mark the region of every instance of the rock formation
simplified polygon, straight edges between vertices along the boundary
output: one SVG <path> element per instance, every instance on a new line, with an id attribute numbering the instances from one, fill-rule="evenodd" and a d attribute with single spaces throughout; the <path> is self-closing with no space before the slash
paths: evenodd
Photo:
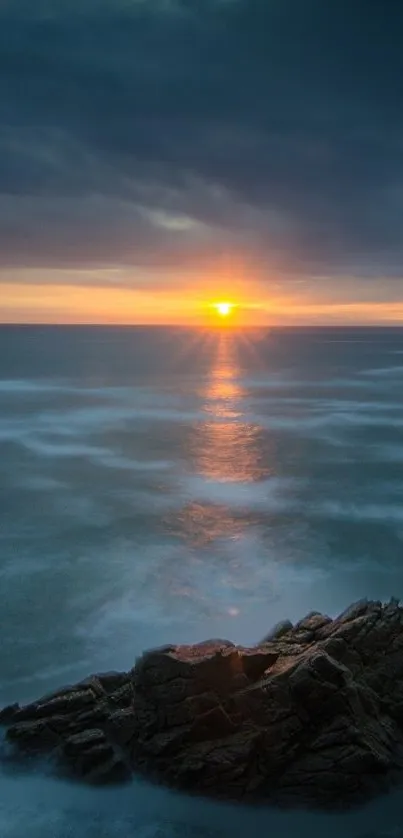
<path id="1" fill-rule="evenodd" d="M 191 646 L 168 646 L 145 653 L 130 672 L 97 675 L 45 697 L 27 706 L 12 705 L 0 712 L 0 722 L 7 728 L 6 736 L 15 754 L 51 754 L 61 770 L 92 783 L 119 782 L 138 772 L 176 788 L 232 800 L 257 801 L 289 805 L 311 804 L 338 808 L 364 801 L 398 781 L 403 764 L 403 610 L 395 599 L 386 605 L 365 600 L 356 604 L 334 620 L 314 612 L 296 624 L 282 623 L 256 647 L 244 648 L 219 639 Z"/>

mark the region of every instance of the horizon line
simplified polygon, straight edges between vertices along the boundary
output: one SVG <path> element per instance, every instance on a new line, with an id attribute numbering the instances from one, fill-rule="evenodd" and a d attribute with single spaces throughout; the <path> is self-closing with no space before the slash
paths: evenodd
<path id="1" fill-rule="evenodd" d="M 94 322 L 52 322 L 46 321 L 42 322 L 36 321 L 31 322 L 21 321 L 0 321 L 0 328 L 6 327 L 49 328 L 120 328 L 124 329 L 139 328 L 163 328 L 204 329 L 228 333 L 248 330 L 267 329 L 273 330 L 278 329 L 392 329 L 403 329 L 403 322 L 379 323 L 323 323 L 265 324 L 252 324 L 224 326 L 199 323 L 138 323 L 117 323 Z"/>

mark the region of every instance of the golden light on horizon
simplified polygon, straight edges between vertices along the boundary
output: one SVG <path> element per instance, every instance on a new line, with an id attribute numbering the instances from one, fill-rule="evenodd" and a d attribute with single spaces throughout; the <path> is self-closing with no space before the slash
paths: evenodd
<path id="1" fill-rule="evenodd" d="M 356 300 L 335 299 L 327 293 L 319 295 L 319 291 L 298 290 L 273 283 L 268 291 L 267 287 L 252 278 L 246 282 L 234 272 L 230 277 L 212 269 L 209 274 L 185 277 L 179 282 L 176 274 L 170 274 L 165 285 L 159 281 L 159 274 L 151 277 L 149 285 L 138 287 L 131 285 L 131 273 L 127 269 L 120 280 L 106 272 L 106 282 L 98 284 L 98 272 L 39 269 L 10 270 L 0 270 L 0 322 L 35 324 L 175 325 L 207 328 L 213 332 L 229 332 L 247 327 L 263 326 L 363 325 L 383 324 L 398 325 L 403 324 L 403 300 L 382 302 L 365 299 Z"/>

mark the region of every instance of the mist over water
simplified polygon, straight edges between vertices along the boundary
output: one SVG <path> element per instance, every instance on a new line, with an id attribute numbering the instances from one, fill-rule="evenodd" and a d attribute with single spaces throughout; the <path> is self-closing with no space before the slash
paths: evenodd
<path id="1" fill-rule="evenodd" d="M 129 668 L 143 648 L 167 642 L 188 642 L 219 636 L 244 643 L 257 642 L 279 618 L 297 619 L 313 608 L 334 615 L 357 597 L 403 597 L 402 543 L 403 539 L 403 331 L 396 329 L 331 329 L 218 332 L 163 329 L 1 327 L 0 332 L 0 609 L 2 629 L 0 648 L 0 705 L 15 700 L 25 701 L 98 670 Z M 340 816 L 259 811 L 192 800 L 139 782 L 103 793 L 56 781 L 39 765 L 36 772 L 0 773 L 0 838 L 91 838 L 96 835 L 171 838 L 242 835 L 266 829 L 273 835 L 351 836 L 402 836 L 400 792 L 361 811 Z"/>

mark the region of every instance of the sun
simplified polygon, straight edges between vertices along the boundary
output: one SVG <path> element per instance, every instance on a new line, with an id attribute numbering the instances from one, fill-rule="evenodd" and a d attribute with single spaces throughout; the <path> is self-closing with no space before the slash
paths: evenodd
<path id="1" fill-rule="evenodd" d="M 222 297 L 221 300 L 211 301 L 206 304 L 207 311 L 207 323 L 209 323 L 212 328 L 218 328 L 222 329 L 233 328 L 239 324 L 239 306 L 238 302 L 231 301 Z"/>
<path id="2" fill-rule="evenodd" d="M 226 302 L 219 302 L 215 304 L 215 308 L 218 314 L 222 317 L 227 317 L 231 314 L 233 307 L 232 303 Z"/>

